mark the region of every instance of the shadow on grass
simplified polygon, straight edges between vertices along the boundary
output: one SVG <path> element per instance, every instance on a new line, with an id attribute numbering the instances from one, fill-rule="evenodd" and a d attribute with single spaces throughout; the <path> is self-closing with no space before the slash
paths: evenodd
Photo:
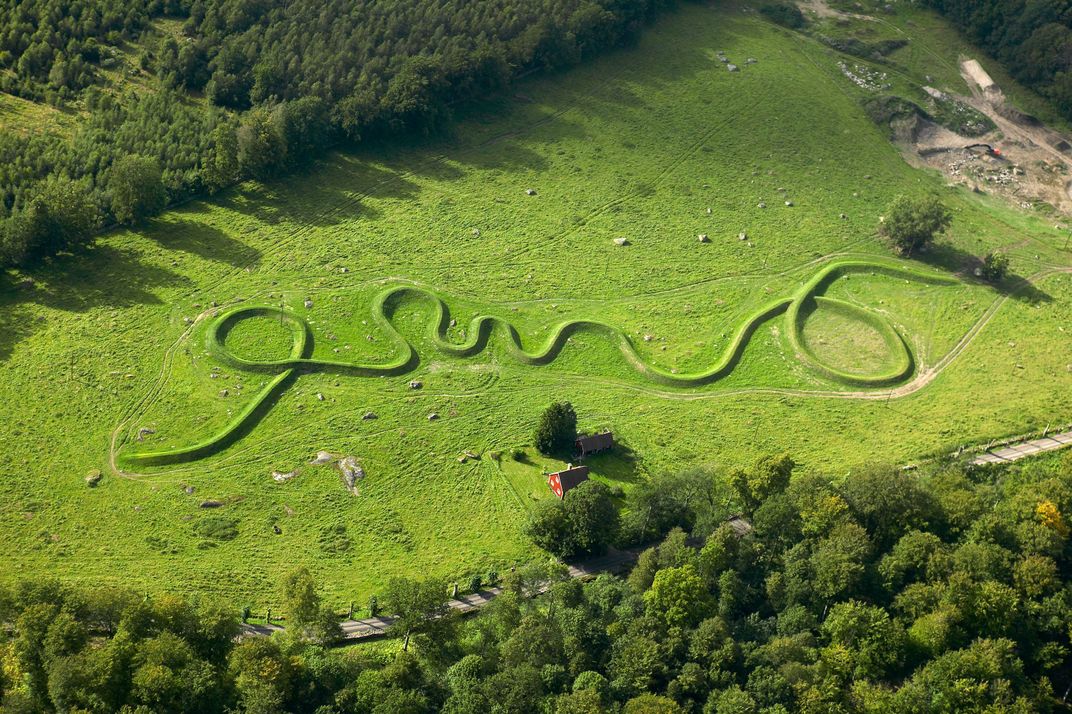
<path id="1" fill-rule="evenodd" d="M 969 282 L 990 287 L 998 292 L 1030 305 L 1052 302 L 1052 296 L 1031 283 L 1024 277 L 1010 273 L 998 283 L 993 283 L 977 277 L 977 272 L 983 268 L 983 259 L 948 242 L 942 242 L 934 245 L 925 251 L 921 252 L 912 257 L 924 263 L 957 274 Z"/>
<path id="2" fill-rule="evenodd" d="M 153 292 L 158 288 L 188 284 L 188 279 L 172 271 L 143 262 L 137 251 L 108 245 L 97 245 L 75 254 L 66 254 L 50 259 L 27 275 L 33 284 L 22 285 L 24 280 L 9 273 L 0 273 L 0 360 L 7 360 L 16 344 L 47 324 L 47 318 L 34 314 L 30 307 L 36 305 L 69 313 L 82 313 L 98 308 L 119 308 L 137 305 L 158 305 L 165 302 Z"/>
<path id="3" fill-rule="evenodd" d="M 191 220 L 183 216 L 187 209 L 181 208 L 166 213 L 151 222 L 145 234 L 166 249 L 181 252 L 191 253 L 204 258 L 228 264 L 235 267 L 244 267 L 256 264 L 260 260 L 261 251 L 234 238 L 219 229 L 196 220 Z"/>
<path id="4" fill-rule="evenodd" d="M 632 484 L 639 483 L 646 480 L 641 474 L 640 468 L 640 458 L 629 446 L 621 442 L 616 442 L 612 450 L 599 454 L 595 454 L 584 457 L 582 463 L 590 467 L 593 472 L 600 476 L 616 482 Z"/>

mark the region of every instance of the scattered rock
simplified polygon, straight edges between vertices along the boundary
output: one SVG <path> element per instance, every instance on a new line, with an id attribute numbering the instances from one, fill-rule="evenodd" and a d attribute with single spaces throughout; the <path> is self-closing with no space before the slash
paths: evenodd
<path id="1" fill-rule="evenodd" d="M 212 308 L 218 307 L 218 305 L 217 301 L 213 300 L 210 304 Z"/>
<path id="2" fill-rule="evenodd" d="M 273 532 L 277 535 L 281 535 L 282 533 L 282 529 L 277 525 L 273 524 Z"/>
<path id="3" fill-rule="evenodd" d="M 96 487 L 102 478 L 102 472 L 98 469 L 92 469 L 85 475 L 85 481 L 88 487 Z"/>
<path id="4" fill-rule="evenodd" d="M 794 203 L 792 202 L 794 201 L 789 200 L 785 201 L 785 206 L 788 207 L 793 207 Z"/>
<path id="5" fill-rule="evenodd" d="M 758 208 L 763 209 L 765 209 L 767 206 L 768 205 L 764 202 L 762 201 L 758 203 Z"/>
<path id="6" fill-rule="evenodd" d="M 709 206 L 706 210 L 706 214 L 709 215 L 713 214 L 712 213 L 712 210 Z"/>
<path id="7" fill-rule="evenodd" d="M 191 485 L 187 485 L 183 487 L 183 491 L 188 495 L 193 495 L 196 489 Z"/>
<path id="8" fill-rule="evenodd" d="M 746 64 L 749 65 L 755 64 L 759 61 L 755 58 L 750 57 L 746 59 Z"/>
<path id="9" fill-rule="evenodd" d="M 312 300 L 308 298 L 304 300 L 304 307 L 307 309 L 311 309 L 313 306 L 313 302 Z"/>
<path id="10" fill-rule="evenodd" d="M 452 318 L 449 322 L 449 327 L 453 328 L 457 325 L 456 319 Z"/>
<path id="11" fill-rule="evenodd" d="M 199 508 L 208 509 L 223 507 L 224 503 L 218 500 L 210 500 L 212 499 L 203 501 L 199 504 Z"/>
<path id="12" fill-rule="evenodd" d="M 316 455 L 309 463 L 312 465 L 321 465 L 326 464 L 334 460 L 334 455 L 329 452 L 323 450 L 319 450 Z"/>
<path id="13" fill-rule="evenodd" d="M 423 388 L 423 383 L 418 380 L 414 380 L 409 382 L 409 388 L 415 390 Z"/>
<path id="14" fill-rule="evenodd" d="M 316 397 L 318 401 L 324 401 L 325 399 L 324 395 L 320 392 L 316 392 Z"/>
<path id="15" fill-rule="evenodd" d="M 619 237 L 612 240 L 614 244 L 621 247 L 631 245 L 627 238 L 623 237 Z"/>
<path id="16" fill-rule="evenodd" d="M 378 418 L 377 414 L 371 411 L 367 411 L 362 417 L 362 420 L 374 420 Z"/>
<path id="17" fill-rule="evenodd" d="M 187 316 L 183 316 L 183 323 L 187 325 L 189 325 L 193 324 L 193 319 Z"/>
<path id="18" fill-rule="evenodd" d="M 845 213 L 841 213 L 838 217 L 842 220 L 847 220 L 848 217 L 847 216 Z"/>
<path id="19" fill-rule="evenodd" d="M 272 471 L 271 474 L 272 479 L 278 483 L 284 483 L 298 476 L 298 471 L 282 472 Z"/>
<path id="20" fill-rule="evenodd" d="M 538 192 L 534 189 L 530 188 L 525 191 L 526 195 L 531 196 L 536 196 Z"/>
<path id="21" fill-rule="evenodd" d="M 211 379 L 217 379 L 219 376 L 219 374 L 215 372 L 211 372 L 209 376 Z"/>
<path id="22" fill-rule="evenodd" d="M 734 64 L 731 63 L 727 64 L 727 70 L 730 72 L 737 72 L 739 71 L 739 67 Z"/>
<path id="23" fill-rule="evenodd" d="M 654 339 L 652 335 L 648 334 L 644 334 L 646 335 L 643 335 L 643 341 L 647 342 L 651 342 Z"/>
<path id="24" fill-rule="evenodd" d="M 352 494 L 357 495 L 356 483 L 365 477 L 365 473 L 360 465 L 354 456 L 345 456 L 336 463 L 337 467 L 340 471 L 340 475 L 346 487 Z"/>
<path id="25" fill-rule="evenodd" d="M 347 274 L 349 271 L 350 270 L 346 267 L 342 267 L 341 266 L 340 271 L 343 274 Z"/>
<path id="26" fill-rule="evenodd" d="M 439 419 L 439 415 L 437 413 L 433 412 L 428 415 L 427 419 L 430 421 L 438 420 Z"/>
<path id="27" fill-rule="evenodd" d="M 221 397 L 227 397 L 229 394 L 229 390 L 225 388 L 220 390 L 219 395 Z"/>
<path id="28" fill-rule="evenodd" d="M 703 233 L 705 234 L 699 234 L 698 237 L 699 242 L 703 243 L 707 243 L 709 242 L 709 238 L 708 234 Z"/>
<path id="29" fill-rule="evenodd" d="M 746 232 L 743 231 L 739 233 L 738 238 L 741 241 L 746 241 L 748 237 Z"/>
<path id="30" fill-rule="evenodd" d="M 473 229 L 472 230 L 472 235 L 475 237 L 480 237 L 481 233 L 479 229 L 475 228 Z"/>

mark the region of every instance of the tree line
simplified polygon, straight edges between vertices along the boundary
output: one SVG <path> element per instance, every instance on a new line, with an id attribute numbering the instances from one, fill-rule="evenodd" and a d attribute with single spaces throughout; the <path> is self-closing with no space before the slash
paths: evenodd
<path id="1" fill-rule="evenodd" d="M 1072 669 L 1069 513 L 1072 508 L 1072 456 L 995 469 L 969 469 L 951 462 L 915 474 L 896 468 L 868 467 L 836 479 L 800 469 L 784 454 L 764 457 L 749 468 L 720 473 L 698 470 L 658 477 L 641 486 L 619 521 L 623 540 L 654 539 L 625 578 L 603 575 L 587 583 L 569 579 L 560 565 L 539 562 L 512 570 L 502 578 L 504 593 L 474 617 L 462 620 L 447 609 L 445 581 L 394 578 L 381 594 L 382 611 L 396 616 L 397 646 L 350 651 L 325 648 L 338 633 L 338 620 L 322 603 L 311 575 L 299 569 L 280 585 L 288 629 L 274 636 L 237 639 L 239 618 L 218 603 L 29 580 L 1 592 L 0 612 L 0 712 L 303 712 L 326 714 L 454 712 L 680 714 L 784 714 L 790 712 L 1066 712 Z M 580 488 L 566 493 L 564 503 L 585 495 Z"/>
<path id="2" fill-rule="evenodd" d="M 39 101 L 84 108 L 89 115 L 67 136 L 44 132 L 25 138 L 10 132 L 0 135 L 0 267 L 27 265 L 84 243 L 104 224 L 136 222 L 159 211 L 165 204 L 216 191 L 243 178 L 266 179 L 282 175 L 340 142 L 369 142 L 439 131 L 451 118 L 454 106 L 506 86 L 525 72 L 564 68 L 635 39 L 642 28 L 675 0 L 493 0 L 489 2 L 398 0 L 140 0 L 34 0 L 0 4 L 0 89 Z M 101 75 L 133 47 L 141 49 L 135 66 L 118 68 L 147 77 L 154 91 L 136 91 L 119 81 L 114 89 L 103 84 Z M 182 22 L 180 34 L 151 42 L 147 31 L 155 20 L 166 17 Z M 58 191 L 76 199 L 74 210 L 57 200 Z"/>

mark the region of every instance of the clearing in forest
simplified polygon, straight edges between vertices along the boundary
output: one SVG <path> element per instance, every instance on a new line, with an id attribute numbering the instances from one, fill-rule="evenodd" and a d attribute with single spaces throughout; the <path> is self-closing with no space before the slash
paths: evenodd
<path id="1" fill-rule="evenodd" d="M 479 573 L 531 554 L 520 532 L 529 505 L 548 494 L 540 472 L 562 466 L 527 449 L 539 412 L 554 399 L 572 401 L 584 429 L 612 428 L 624 448 L 589 460 L 593 475 L 628 492 L 651 473 L 699 465 L 732 465 L 769 451 L 788 450 L 807 467 L 844 475 L 863 458 L 895 462 L 1028 428 L 1072 411 L 1072 275 L 1053 217 L 945 184 L 940 176 L 911 167 L 860 107 L 867 92 L 838 69 L 846 58 L 813 40 L 766 23 L 755 13 L 690 5 L 658 23 L 633 47 L 567 73 L 525 82 L 525 103 L 506 95 L 467 109 L 450 135 L 416 146 L 336 155 L 305 175 L 270 185 L 243 185 L 210 202 L 196 202 L 166 213 L 143 230 L 110 233 L 88 256 L 65 258 L 34 276 L 36 286 L 0 295 L 0 394 L 11 411 L 0 423 L 8 457 L 0 487 L 0 536 L 9 546 L 7 577 L 50 573 L 161 590 L 211 591 L 257 607 L 269 604 L 280 572 L 307 564 L 340 602 L 363 601 L 392 575 Z M 952 232 L 922 260 L 897 260 L 875 236 L 880 214 L 895 195 L 937 191 L 956 214 Z M 999 289 L 975 280 L 970 261 L 992 249 L 1009 251 L 1015 277 Z M 955 69 L 934 80 L 944 91 L 968 93 Z M 907 60 L 899 81 L 926 81 Z M 92 469 L 105 473 L 96 489 L 84 484 Z"/>

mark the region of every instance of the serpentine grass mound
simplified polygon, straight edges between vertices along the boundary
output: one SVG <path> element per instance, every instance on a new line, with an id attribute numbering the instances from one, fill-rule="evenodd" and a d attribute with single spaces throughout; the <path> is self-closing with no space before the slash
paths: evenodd
<path id="1" fill-rule="evenodd" d="M 543 344 L 528 348 L 514 324 L 494 315 L 477 315 L 471 320 L 465 342 L 451 342 L 446 335 L 452 319 L 448 303 L 431 289 L 409 285 L 391 287 L 378 294 L 371 307 L 372 317 L 393 344 L 395 358 L 376 364 L 313 359 L 313 334 L 310 324 L 301 316 L 281 306 L 246 306 L 233 308 L 213 318 L 206 333 L 208 351 L 221 362 L 238 370 L 275 375 L 247 405 L 214 436 L 189 446 L 165 450 L 123 454 L 119 462 L 129 465 L 161 465 L 197 460 L 227 447 L 249 432 L 299 373 L 315 372 L 364 377 L 398 376 L 414 370 L 421 361 L 417 350 L 395 327 L 391 319 L 398 307 L 410 300 L 431 300 L 436 312 L 428 327 L 428 338 L 438 351 L 457 358 L 471 357 L 484 351 L 496 335 L 510 356 L 520 363 L 536 367 L 554 362 L 574 333 L 585 332 L 601 336 L 619 349 L 625 361 L 647 380 L 667 387 L 694 388 L 710 385 L 728 376 L 739 362 L 751 337 L 762 323 L 784 314 L 788 339 L 798 358 L 811 369 L 846 387 L 879 388 L 899 383 L 912 376 L 916 362 L 908 343 L 888 319 L 878 313 L 821 294 L 834 280 L 855 273 L 879 274 L 931 284 L 956 284 L 955 278 L 890 261 L 873 259 L 836 261 L 825 266 L 792 296 L 770 302 L 745 320 L 714 365 L 696 372 L 674 373 L 650 364 L 639 354 L 630 336 L 619 328 L 598 320 L 570 320 L 557 324 Z M 861 322 L 881 335 L 890 356 L 890 365 L 875 374 L 851 373 L 825 362 L 807 343 L 802 332 L 809 315 L 817 308 L 835 310 L 844 317 Z M 252 359 L 236 355 L 227 345 L 228 334 L 244 321 L 262 317 L 277 319 L 292 333 L 291 353 L 284 359 Z"/>

